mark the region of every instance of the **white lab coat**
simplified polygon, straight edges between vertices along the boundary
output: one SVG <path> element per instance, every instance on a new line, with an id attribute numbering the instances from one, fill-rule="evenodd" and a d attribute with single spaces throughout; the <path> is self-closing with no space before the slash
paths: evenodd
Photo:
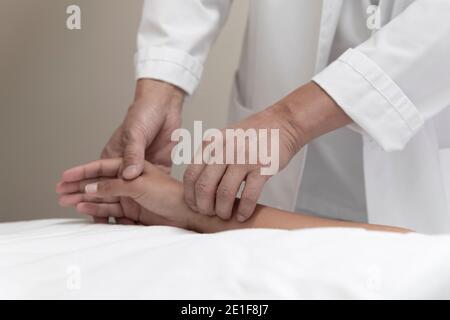
<path id="1" fill-rule="evenodd" d="M 255 0 L 250 3 L 249 19 L 241 62 L 236 78 L 231 103 L 230 120 L 235 121 L 266 108 L 312 77 L 332 97 L 355 122 L 351 127 L 363 135 L 364 170 L 368 222 L 408 227 L 420 232 L 433 233 L 450 232 L 450 108 L 450 40 L 450 0 L 380 0 L 384 26 L 368 40 L 357 47 L 347 51 L 339 58 L 327 66 L 343 0 L 324 0 L 317 19 L 311 9 L 311 0 Z M 138 51 L 136 55 L 136 78 L 150 77 L 170 82 L 192 94 L 198 84 L 208 51 L 226 18 L 231 4 L 231 0 L 146 0 L 138 38 Z M 284 170 L 268 181 L 260 202 L 288 210 L 294 209 L 301 180 L 307 148 L 303 148 Z"/>

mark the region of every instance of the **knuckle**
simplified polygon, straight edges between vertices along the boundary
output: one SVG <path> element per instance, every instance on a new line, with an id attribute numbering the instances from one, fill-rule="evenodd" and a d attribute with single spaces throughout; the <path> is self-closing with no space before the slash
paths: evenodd
<path id="1" fill-rule="evenodd" d="M 260 173 L 259 167 L 254 170 L 252 170 L 248 173 L 248 177 L 249 179 L 253 179 L 257 180 L 264 179 L 265 177 L 264 175 L 263 177 Z"/>
<path id="2" fill-rule="evenodd" d="M 190 196 L 185 196 L 184 199 L 186 203 L 192 211 L 198 212 L 199 209 L 198 208 L 195 201 L 195 197 L 194 199 L 193 196 L 188 195 Z"/>
<path id="3" fill-rule="evenodd" d="M 218 189 L 217 190 L 217 198 L 222 199 L 229 199 L 233 197 L 234 196 L 228 187 L 229 186 L 223 185 L 219 185 Z"/>
<path id="4" fill-rule="evenodd" d="M 255 204 L 257 202 L 258 198 L 258 194 L 254 192 L 250 192 L 250 193 L 243 195 L 242 199 L 241 197 L 241 201 L 242 201 L 244 206 L 251 206 Z"/>
<path id="5" fill-rule="evenodd" d="M 202 196 L 210 195 L 212 193 L 212 189 L 209 185 L 205 179 L 201 179 L 196 183 L 195 188 L 196 194 L 198 194 Z"/>
<path id="6" fill-rule="evenodd" d="M 124 143 L 128 143 L 133 142 L 143 135 L 143 133 L 139 126 L 132 126 L 134 127 L 129 127 L 124 130 L 122 137 Z"/>
<path id="7" fill-rule="evenodd" d="M 98 186 L 98 192 L 102 193 L 103 194 L 109 194 L 107 193 L 111 192 L 112 188 L 111 184 L 109 182 L 105 181 L 106 182 L 99 183 Z"/>
<path id="8" fill-rule="evenodd" d="M 92 199 L 93 202 L 98 202 L 96 203 L 102 202 L 103 198 L 102 200 L 102 197 L 97 196 L 93 196 Z"/>
<path id="9" fill-rule="evenodd" d="M 140 153 L 135 150 L 126 150 L 125 154 L 124 155 L 124 161 L 127 162 L 133 161 L 140 158 Z"/>
<path id="10" fill-rule="evenodd" d="M 105 172 L 104 164 L 103 166 L 101 162 L 97 172 L 97 175 L 100 177 L 104 176 Z"/>
<path id="11" fill-rule="evenodd" d="M 183 176 L 183 180 L 188 183 L 194 183 L 196 179 L 196 175 L 192 168 L 190 167 L 188 167 L 185 172 Z"/>

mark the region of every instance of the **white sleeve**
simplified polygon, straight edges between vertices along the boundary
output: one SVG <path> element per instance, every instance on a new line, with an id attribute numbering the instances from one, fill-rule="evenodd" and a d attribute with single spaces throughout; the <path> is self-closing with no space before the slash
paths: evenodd
<path id="1" fill-rule="evenodd" d="M 178 86 L 191 95 L 199 83 L 205 61 L 211 45 L 217 36 L 221 27 L 228 16 L 231 0 L 144 0 L 143 14 L 139 29 L 137 51 L 135 56 L 136 78 L 151 78 L 165 81 Z"/>
<path id="2" fill-rule="evenodd" d="M 313 78 L 342 108 L 354 121 L 361 131 L 371 137 L 386 151 L 401 150 L 426 121 L 450 105 L 450 0 L 417 0 L 367 41 L 356 48 L 348 51 Z"/>

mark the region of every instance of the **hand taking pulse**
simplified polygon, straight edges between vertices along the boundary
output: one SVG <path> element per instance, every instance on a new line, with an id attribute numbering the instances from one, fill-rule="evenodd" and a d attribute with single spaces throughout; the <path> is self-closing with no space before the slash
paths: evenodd
<path id="1" fill-rule="evenodd" d="M 259 197 L 265 183 L 272 175 L 261 175 L 261 169 L 268 166 L 257 159 L 256 163 L 249 164 L 249 152 L 257 152 L 259 141 L 250 148 L 250 143 L 238 145 L 237 138 L 233 137 L 234 155 L 235 162 L 238 154 L 242 154 L 245 159 L 245 164 L 212 164 L 208 165 L 204 162 L 200 164 L 191 164 L 184 173 L 184 197 L 187 204 L 195 211 L 204 215 L 216 215 L 225 220 L 231 217 L 234 202 L 242 182 L 245 182 L 237 212 L 237 220 L 242 222 L 249 218 L 254 211 Z M 272 140 L 270 129 L 279 129 L 279 143 L 274 152 L 279 152 L 278 166 L 281 170 L 298 151 L 302 145 L 297 136 L 295 129 L 286 118 L 290 116 L 286 111 L 278 107 L 269 108 L 227 128 L 222 130 L 223 140 L 223 150 L 219 151 L 226 159 L 226 142 L 227 144 L 225 129 L 241 129 L 243 133 L 248 129 L 266 129 L 269 134 L 267 138 L 267 150 L 271 150 L 270 144 Z M 203 147 L 204 152 L 209 143 L 204 142 Z"/>
<path id="2" fill-rule="evenodd" d="M 303 146 L 316 137 L 350 123 L 351 119 L 343 111 L 316 83 L 310 82 L 294 91 L 274 105 L 230 127 L 230 128 L 279 129 L 279 169 L 284 168 L 292 158 Z M 191 164 L 185 172 L 184 177 L 185 200 L 191 209 L 205 215 L 217 215 L 225 220 L 231 216 L 234 200 L 242 183 L 245 182 L 237 214 L 238 221 L 245 221 L 253 214 L 264 185 L 270 176 L 261 175 L 261 165 L 226 164 L 222 165 L 216 164 Z"/>
<path id="3" fill-rule="evenodd" d="M 120 170 L 124 161 L 120 158 L 99 160 L 67 170 L 62 174 L 62 180 L 57 186 L 57 191 L 60 195 L 60 203 L 71 203 L 79 212 L 98 218 L 105 218 L 112 216 L 117 219 L 128 219 L 137 224 L 150 225 L 163 225 L 174 226 L 198 232 L 206 233 L 243 228 L 264 228 L 295 229 L 321 227 L 352 227 L 365 228 L 369 230 L 377 230 L 397 232 L 408 232 L 404 229 L 384 226 L 332 220 L 291 213 L 259 205 L 255 209 L 253 216 L 244 223 L 240 223 L 233 219 L 225 221 L 215 216 L 200 215 L 191 210 L 185 203 L 183 199 L 183 188 L 182 183 L 172 178 L 152 164 L 144 162 L 143 174 L 133 180 L 126 180 L 120 177 Z M 239 200 L 235 199 L 234 212 L 239 205 Z M 125 203 L 119 202 L 121 198 L 129 199 Z"/>
<path id="4" fill-rule="evenodd" d="M 169 173 L 172 165 L 171 156 L 171 150 L 175 144 L 170 139 L 173 131 L 181 126 L 181 111 L 185 93 L 180 89 L 170 84 L 160 81 L 149 79 L 140 79 L 137 83 L 134 103 L 129 108 L 122 125 L 116 130 L 105 147 L 101 155 L 101 159 L 120 157 L 124 158 L 122 175 L 126 180 L 134 179 L 142 173 L 145 160 L 159 166 L 164 172 Z M 132 222 L 122 218 L 118 223 L 130 223 Z M 95 222 L 106 222 L 105 219 L 95 218 Z"/>

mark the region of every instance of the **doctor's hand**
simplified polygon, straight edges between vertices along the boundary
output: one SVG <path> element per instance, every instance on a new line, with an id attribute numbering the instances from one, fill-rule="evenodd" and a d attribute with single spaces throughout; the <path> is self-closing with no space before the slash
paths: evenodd
<path id="1" fill-rule="evenodd" d="M 234 151 L 233 157 L 236 162 L 239 155 L 246 160 L 239 162 L 242 164 L 208 164 L 208 145 L 213 142 L 203 143 L 203 157 L 200 165 L 193 161 L 186 170 L 183 178 L 185 202 L 192 210 L 204 215 L 212 216 L 216 215 L 225 220 L 231 219 L 234 202 L 242 183 L 244 183 L 236 217 L 239 222 L 247 220 L 255 210 L 258 199 L 267 180 L 284 167 L 303 145 L 303 142 L 289 120 L 289 114 L 288 110 L 279 106 L 273 106 L 221 131 L 223 137 L 222 148 L 219 152 L 223 155 L 224 160 L 227 156 L 227 144 L 231 143 Z M 272 161 L 263 163 L 259 157 L 258 152 L 260 140 L 259 135 L 260 129 L 267 129 L 267 154 Z M 256 129 L 252 144 L 244 133 L 249 129 Z M 229 136 L 227 139 L 226 129 L 234 129 L 237 136 L 240 129 L 241 134 L 238 138 Z M 272 138 L 271 129 L 278 129 L 279 140 L 275 134 Z M 239 138 L 242 142 L 246 138 L 246 144 L 238 143 Z M 250 152 L 256 161 L 248 161 L 251 157 Z M 197 156 L 202 153 L 197 149 Z M 280 155 L 274 158 L 274 153 Z M 270 172 L 263 174 L 263 170 Z"/>
<path id="2" fill-rule="evenodd" d="M 311 140 L 325 133 L 343 126 L 351 122 L 350 118 L 343 111 L 316 83 L 310 82 L 294 91 L 272 106 L 228 128 L 257 129 L 279 129 L 279 149 L 274 151 L 279 151 L 279 170 L 283 169 L 300 149 Z M 243 182 L 244 184 L 237 212 L 237 220 L 241 222 L 246 221 L 253 213 L 264 186 L 271 175 L 261 175 L 263 166 L 259 161 L 255 164 L 206 164 L 204 160 L 202 164 L 191 164 L 186 170 L 183 178 L 185 202 L 192 210 L 204 215 L 216 215 L 223 219 L 231 218 L 234 200 L 238 193 Z M 225 151 L 227 142 L 224 138 L 223 149 Z M 235 152 L 243 152 L 235 147 Z M 267 150 L 271 150 L 271 146 L 267 145 Z M 271 141 L 270 137 L 267 141 Z"/>
<path id="3" fill-rule="evenodd" d="M 134 103 L 130 106 L 121 126 L 116 130 L 105 147 L 100 158 L 124 157 L 122 176 L 126 179 L 134 179 L 140 175 L 144 167 L 145 160 L 162 167 L 165 172 L 169 173 L 172 165 L 171 156 L 171 150 L 174 144 L 171 140 L 171 135 L 174 130 L 179 128 L 181 124 L 181 113 L 184 96 L 184 92 L 180 89 L 170 84 L 161 81 L 150 79 L 140 79 L 137 83 Z"/>
<path id="4" fill-rule="evenodd" d="M 134 179 L 142 173 L 145 160 L 157 165 L 169 175 L 172 165 L 171 156 L 171 150 L 174 144 L 171 140 L 171 135 L 174 130 L 179 128 L 181 124 L 181 114 L 184 97 L 184 91 L 170 84 L 161 81 L 150 79 L 140 79 L 137 83 L 134 101 L 128 110 L 123 122 L 114 133 L 104 148 L 101 155 L 101 159 L 120 157 L 124 158 L 121 170 L 122 177 L 129 180 Z M 107 219 L 93 218 L 96 223 L 106 223 Z M 125 219 L 117 219 L 120 224 L 132 223 Z"/>

